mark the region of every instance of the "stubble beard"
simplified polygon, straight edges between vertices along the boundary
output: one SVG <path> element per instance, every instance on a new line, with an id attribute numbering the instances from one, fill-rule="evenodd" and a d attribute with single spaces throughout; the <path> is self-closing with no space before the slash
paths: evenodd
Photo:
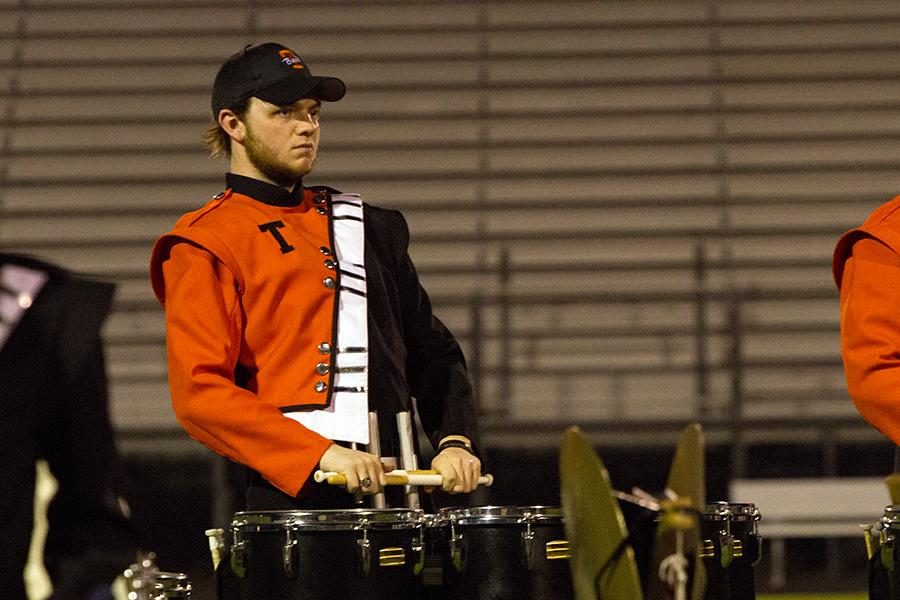
<path id="1" fill-rule="evenodd" d="M 308 168 L 300 167 L 293 167 L 277 158 L 270 148 L 261 142 L 249 129 L 244 140 L 244 148 L 248 160 L 261 174 L 281 187 L 291 188 L 308 173 L 312 171 L 315 161 L 315 156 Z"/>

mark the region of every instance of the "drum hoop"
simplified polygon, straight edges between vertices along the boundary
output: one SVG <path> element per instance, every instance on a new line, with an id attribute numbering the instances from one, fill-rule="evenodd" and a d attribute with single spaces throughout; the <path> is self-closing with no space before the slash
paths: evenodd
<path id="1" fill-rule="evenodd" d="M 754 503 L 731 503 L 729 506 L 732 512 L 734 520 L 752 520 L 757 521 L 761 518 L 760 513 L 757 507 Z"/>
<path id="2" fill-rule="evenodd" d="M 160 571 L 153 575 L 155 581 L 160 581 L 180 583 L 189 581 L 188 575 L 184 573 Z"/>
<path id="3" fill-rule="evenodd" d="M 730 505 L 726 502 L 720 501 L 711 503 L 705 505 L 701 516 L 704 521 L 709 521 L 730 520 L 733 515 Z"/>
<path id="4" fill-rule="evenodd" d="M 424 519 L 424 512 L 420 509 L 395 508 L 397 509 L 337 509 L 298 511 L 278 511 L 274 510 L 258 511 L 244 511 L 235 513 L 232 523 L 232 529 L 282 529 L 286 528 L 314 530 L 357 529 L 364 527 L 371 529 L 395 529 L 402 525 L 418 526 Z"/>
<path id="5" fill-rule="evenodd" d="M 760 514 L 755 504 L 751 503 L 738 503 L 716 502 L 714 503 L 705 505 L 704 510 L 701 516 L 704 521 L 712 521 L 731 520 L 733 521 L 760 520 Z"/>
<path id="6" fill-rule="evenodd" d="M 883 516 L 881 521 L 884 526 L 893 529 L 900 528 L 900 505 L 896 504 L 893 504 L 885 506 Z"/>
<path id="7" fill-rule="evenodd" d="M 462 525 L 521 523 L 527 521 L 537 524 L 544 523 L 561 523 L 563 517 L 561 507 L 544 505 L 522 506 L 511 506 L 493 505 L 488 506 L 461 508 L 447 508 L 441 509 L 436 516 L 436 521 L 440 523 L 453 521 Z"/>

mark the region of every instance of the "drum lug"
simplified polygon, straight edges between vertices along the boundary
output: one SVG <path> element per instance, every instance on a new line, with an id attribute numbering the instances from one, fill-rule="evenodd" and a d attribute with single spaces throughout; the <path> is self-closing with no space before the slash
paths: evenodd
<path id="1" fill-rule="evenodd" d="M 425 526 L 424 522 L 420 522 L 418 526 L 418 537 L 414 539 L 411 545 L 411 550 L 413 554 L 417 555 L 417 559 L 413 569 L 415 575 L 419 575 L 423 571 L 425 563 Z"/>
<path id="2" fill-rule="evenodd" d="M 463 540 L 463 536 L 462 532 L 457 533 L 455 519 L 451 519 L 450 525 L 451 529 L 450 548 L 450 554 L 452 563 L 457 571 L 462 573 L 463 569 L 462 544 Z"/>
<path id="3" fill-rule="evenodd" d="M 740 556 L 739 550 L 740 542 L 736 540 L 730 535 L 725 535 L 719 534 L 719 546 L 721 554 L 720 559 L 720 563 L 723 568 L 728 568 L 736 557 Z"/>
<path id="4" fill-rule="evenodd" d="M 531 571 L 534 567 L 534 537 L 535 537 L 532 525 L 534 519 L 532 513 L 526 513 L 523 519 L 526 527 L 522 534 L 525 559 L 526 567 Z"/>
<path id="5" fill-rule="evenodd" d="M 894 559 L 896 539 L 894 535 L 886 534 L 887 528 L 883 532 L 883 538 L 881 546 L 881 560 L 883 565 L 889 572 L 893 572 L 895 568 L 895 564 Z"/>
<path id="6" fill-rule="evenodd" d="M 752 566 L 756 566 L 760 561 L 762 557 L 762 537 L 756 533 L 753 537 L 755 541 L 753 546 L 753 550 L 755 550 L 755 554 L 751 558 L 751 562 Z"/>
<path id="7" fill-rule="evenodd" d="M 245 561 L 246 555 L 246 543 L 243 541 L 238 541 L 236 537 L 234 545 L 232 545 L 230 557 L 230 565 L 233 572 L 238 578 L 243 579 L 246 575 L 246 565 Z"/>
<path id="8" fill-rule="evenodd" d="M 291 580 L 296 579 L 298 571 L 299 555 L 298 540 L 293 538 L 294 529 L 291 527 L 286 527 L 286 540 L 282 550 L 283 571 L 286 577 Z"/>
<path id="9" fill-rule="evenodd" d="M 371 543 L 368 537 L 368 519 L 363 519 L 357 529 L 361 529 L 363 533 L 362 539 L 357 540 L 357 543 L 360 555 L 362 572 L 364 576 L 368 576 L 370 571 L 371 557 Z"/>

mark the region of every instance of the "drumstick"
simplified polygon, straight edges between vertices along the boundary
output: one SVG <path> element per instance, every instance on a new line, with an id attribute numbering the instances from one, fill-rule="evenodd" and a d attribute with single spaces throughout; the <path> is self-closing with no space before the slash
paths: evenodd
<path id="1" fill-rule="evenodd" d="M 386 485 L 432 486 L 439 487 L 443 485 L 443 477 L 436 470 L 412 470 L 408 471 L 396 469 L 385 474 Z M 347 482 L 346 476 L 341 473 L 317 470 L 314 475 L 314 480 L 319 483 L 326 482 L 331 485 L 345 486 Z M 487 474 L 481 476 L 478 481 L 478 485 L 491 486 L 493 482 L 493 475 Z"/>

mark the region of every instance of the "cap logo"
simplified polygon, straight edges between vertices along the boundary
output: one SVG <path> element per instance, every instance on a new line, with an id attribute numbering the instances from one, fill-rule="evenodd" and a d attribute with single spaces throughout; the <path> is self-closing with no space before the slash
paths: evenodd
<path id="1" fill-rule="evenodd" d="M 281 62 L 285 64 L 290 66 L 295 69 L 303 69 L 304 67 L 300 58 L 292 51 L 288 49 L 284 49 L 279 51 L 279 55 L 282 57 Z"/>

